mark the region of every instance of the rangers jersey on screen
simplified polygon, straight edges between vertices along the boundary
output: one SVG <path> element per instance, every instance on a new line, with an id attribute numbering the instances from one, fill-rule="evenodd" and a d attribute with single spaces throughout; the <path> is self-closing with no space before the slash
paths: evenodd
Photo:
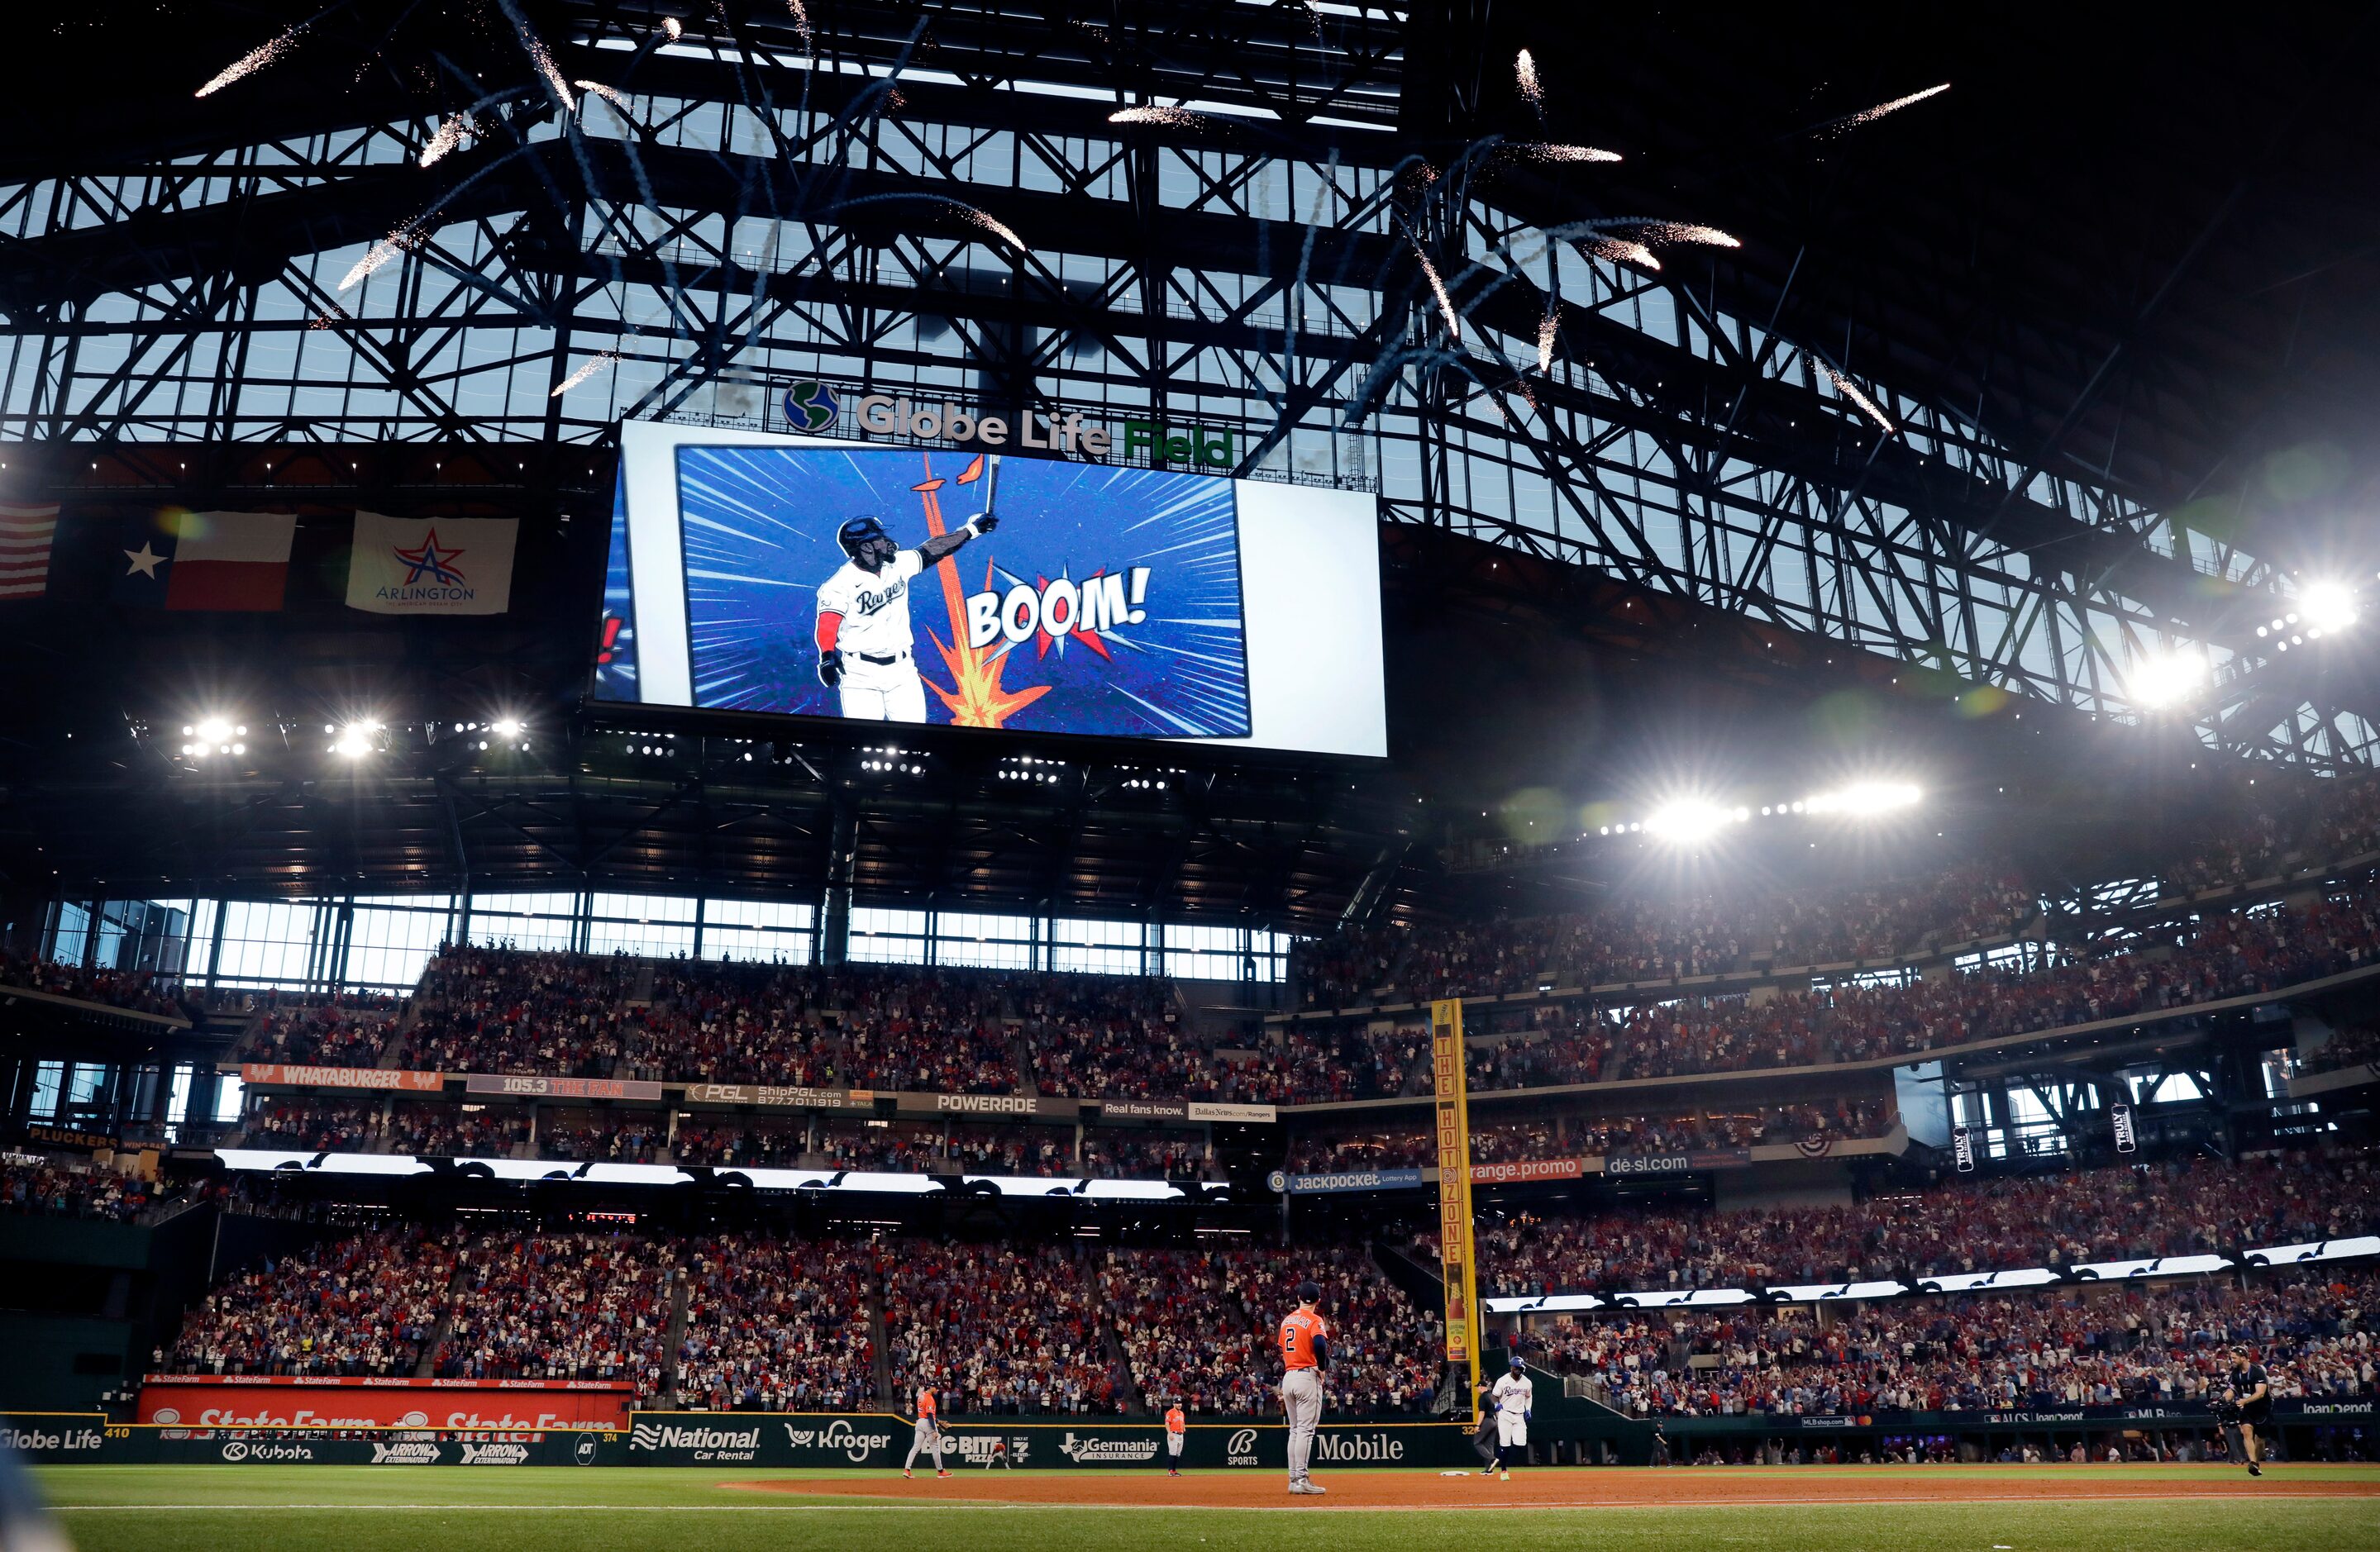
<path id="1" fill-rule="evenodd" d="M 890 658 L 908 649 L 913 642 L 908 602 L 909 581 L 924 570 L 923 558 L 916 549 L 904 549 L 880 572 L 871 573 L 847 561 L 818 589 L 817 603 L 819 614 L 835 613 L 844 617 L 834 645 L 843 652 Z"/>

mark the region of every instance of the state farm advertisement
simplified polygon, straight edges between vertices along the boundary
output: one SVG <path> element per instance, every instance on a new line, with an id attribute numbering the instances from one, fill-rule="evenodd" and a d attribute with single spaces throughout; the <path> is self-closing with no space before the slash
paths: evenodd
<path id="1" fill-rule="evenodd" d="M 145 1424 L 205 1427 L 372 1427 L 485 1430 L 504 1433 L 565 1429 L 625 1429 L 635 1388 L 625 1381 L 337 1379 L 217 1376 L 149 1376 L 143 1381 L 137 1421 Z"/>

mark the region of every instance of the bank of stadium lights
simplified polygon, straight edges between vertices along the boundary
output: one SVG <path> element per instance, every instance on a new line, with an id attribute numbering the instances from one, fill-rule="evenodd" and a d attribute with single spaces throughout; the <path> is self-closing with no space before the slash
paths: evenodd
<path id="1" fill-rule="evenodd" d="M 2204 660 L 2188 652 L 2155 652 L 2136 661 L 2127 670 L 2124 682 L 2127 694 L 2134 703 L 2148 709 L 2162 709 L 2184 701 L 2204 686 L 2210 676 Z"/>
<path id="2" fill-rule="evenodd" d="M 324 733 L 332 738 L 328 747 L 330 752 L 350 759 L 358 759 L 377 751 L 382 746 L 384 724 L 375 719 L 358 719 L 343 724 L 325 724 Z"/>
<path id="3" fill-rule="evenodd" d="M 452 724 L 452 733 L 480 751 L 508 746 L 517 751 L 526 751 L 529 747 L 525 722 L 516 717 L 503 716 L 490 721 L 456 721 Z"/>
<path id="4" fill-rule="evenodd" d="M 1038 757 L 1022 756 L 1015 757 L 996 772 L 1000 780 L 1054 784 L 1060 780 L 1058 772 L 1063 769 L 1064 762 Z"/>
<path id="5" fill-rule="evenodd" d="M 1829 815 L 1852 818 L 1868 818 L 1914 807 L 1923 800 L 1923 791 L 1912 782 L 1861 782 L 1799 799 L 1760 806 L 1756 813 L 1759 818 Z M 1747 805 L 1731 806 L 1706 799 L 1675 799 L 1659 806 L 1643 820 L 1599 826 L 1599 836 L 1650 834 L 1676 843 L 1692 843 L 1706 840 L 1727 827 L 1750 821 L 1755 811 Z"/>
<path id="6" fill-rule="evenodd" d="M 180 747 L 181 755 L 195 760 L 202 760 L 211 757 L 245 755 L 248 728 L 225 717 L 210 716 L 182 727 L 184 741 Z"/>

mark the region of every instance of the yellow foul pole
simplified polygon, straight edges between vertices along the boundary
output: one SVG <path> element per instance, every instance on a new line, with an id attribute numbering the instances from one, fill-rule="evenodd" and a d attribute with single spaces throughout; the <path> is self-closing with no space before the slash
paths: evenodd
<path id="1" fill-rule="evenodd" d="M 1476 1425 L 1479 1363 L 1467 1107 L 1467 1078 L 1461 1000 L 1450 1000 L 1431 1002 L 1441 1251 L 1445 1282 L 1445 1339 L 1447 1362 L 1467 1368 L 1466 1405 Z"/>

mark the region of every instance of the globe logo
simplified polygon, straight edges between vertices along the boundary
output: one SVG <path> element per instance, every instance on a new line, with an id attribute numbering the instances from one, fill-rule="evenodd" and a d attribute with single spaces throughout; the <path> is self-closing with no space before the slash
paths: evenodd
<path id="1" fill-rule="evenodd" d="M 783 394 L 783 406 L 790 430 L 808 434 L 815 434 L 832 429 L 838 415 L 838 402 L 832 389 L 824 383 L 813 380 L 794 382 Z"/>

